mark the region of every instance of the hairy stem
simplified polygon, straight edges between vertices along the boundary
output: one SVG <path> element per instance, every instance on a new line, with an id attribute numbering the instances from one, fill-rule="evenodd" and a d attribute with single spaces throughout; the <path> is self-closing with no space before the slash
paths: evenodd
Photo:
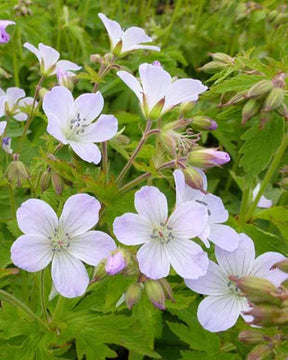
<path id="1" fill-rule="evenodd" d="M 11 294 L 3 290 L 0 290 L 0 299 L 3 301 L 5 301 L 10 304 L 18 308 L 27 314 L 29 317 L 37 322 L 47 330 L 51 330 L 50 329 L 46 323 L 40 318 L 28 307 L 18 299 L 16 298 Z"/>
<path id="2" fill-rule="evenodd" d="M 130 168 L 132 166 L 133 162 L 139 153 L 146 141 L 149 136 L 150 129 L 152 124 L 152 122 L 151 120 L 147 120 L 146 127 L 143 134 L 141 139 L 133 153 L 128 161 L 120 173 L 116 180 L 116 183 L 121 183 L 121 182 Z"/>
<path id="3" fill-rule="evenodd" d="M 37 98 L 42 84 L 44 80 L 44 76 L 42 75 L 36 87 L 32 104 L 31 111 L 27 120 L 25 124 L 23 132 L 19 141 L 19 143 L 17 151 L 19 153 L 21 153 L 22 148 L 24 139 L 29 128 L 32 122 Z"/>
<path id="4" fill-rule="evenodd" d="M 45 269 L 43 269 L 40 274 L 40 296 L 42 311 L 44 318 L 46 323 L 48 323 L 49 316 L 47 310 L 45 294 Z"/>
<path id="5" fill-rule="evenodd" d="M 281 159 L 288 145 L 288 133 L 286 133 L 282 140 L 281 144 L 276 152 L 274 157 L 268 170 L 264 178 L 259 191 L 252 204 L 248 212 L 247 219 L 248 220 L 252 217 L 259 201 L 265 190 L 270 181 L 278 167 Z"/>

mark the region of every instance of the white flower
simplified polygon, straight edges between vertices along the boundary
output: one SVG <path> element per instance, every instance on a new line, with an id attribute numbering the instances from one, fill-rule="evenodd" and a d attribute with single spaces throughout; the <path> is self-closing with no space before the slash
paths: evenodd
<path id="1" fill-rule="evenodd" d="M 165 195 L 159 191 L 156 187 L 150 186 L 145 186 L 135 193 L 135 208 L 139 214 L 128 213 L 116 218 L 113 225 L 113 230 L 119 241 L 126 245 L 134 245 L 145 244 L 137 251 L 137 258 L 139 263 L 140 271 L 150 278 L 157 279 L 169 276 L 170 264 L 180 276 L 194 279 L 205 274 L 208 266 L 208 258 L 199 245 L 189 239 L 199 235 L 207 223 L 207 211 L 201 206 L 195 202 L 187 202 L 181 205 L 168 217 L 168 207 Z"/>
<path id="2" fill-rule="evenodd" d="M 83 160 L 91 163 L 98 164 L 101 160 L 101 153 L 95 142 L 103 142 L 109 140 L 117 133 L 118 125 L 117 119 L 111 115 L 101 115 L 96 122 L 92 123 L 95 118 L 99 116 L 104 106 L 104 101 L 100 92 L 83 94 L 74 100 L 72 94 L 67 88 L 60 86 L 56 86 L 50 91 L 46 93 L 43 102 L 43 109 L 48 118 L 48 124 L 47 131 L 58 140 L 64 144 L 69 144 L 75 153 Z"/>
<path id="3" fill-rule="evenodd" d="M 76 75 L 70 71 L 76 71 L 81 69 L 81 67 L 74 63 L 67 60 L 62 60 L 58 61 L 60 55 L 58 51 L 51 47 L 41 43 L 38 45 L 38 49 L 30 43 L 26 42 L 23 46 L 34 54 L 35 54 L 39 61 L 40 65 L 40 70 L 42 75 L 49 76 L 57 73 L 58 80 L 61 85 L 61 76 L 63 79 L 65 73 L 66 76 L 73 76 Z"/>
<path id="4" fill-rule="evenodd" d="M 263 194 L 260 198 L 259 202 L 258 202 L 257 206 L 261 208 L 270 208 L 273 204 L 272 200 L 267 199 Z M 260 183 L 258 183 L 254 189 L 253 192 L 253 196 L 252 200 L 254 201 L 260 189 Z"/>
<path id="5" fill-rule="evenodd" d="M 19 121 L 26 121 L 28 117 L 27 112 L 30 112 L 30 107 L 33 102 L 33 98 L 29 97 L 25 97 L 25 91 L 17 87 L 11 87 L 6 90 L 6 92 L 0 88 L 0 117 L 5 115 L 10 115 L 14 118 Z M 24 111 L 20 108 L 26 108 Z M 37 107 L 37 101 L 36 104 Z"/>
<path id="6" fill-rule="evenodd" d="M 210 247 L 209 240 L 219 247 L 228 251 L 232 251 L 236 249 L 239 243 L 239 237 L 235 230 L 228 226 L 221 224 L 227 221 L 229 216 L 228 212 L 225 208 L 221 199 L 213 194 L 207 193 L 206 194 L 199 190 L 192 188 L 185 183 L 185 178 L 183 172 L 180 170 L 174 170 L 174 176 L 176 188 L 176 205 L 178 206 L 188 201 L 192 200 L 198 203 L 207 211 L 208 217 L 208 221 L 202 233 L 197 236 L 204 242 L 207 247 Z"/>
<path id="7" fill-rule="evenodd" d="M 69 298 L 80 296 L 85 293 L 87 287 L 89 282 L 89 278 L 85 267 L 82 261 L 93 266 L 97 266 L 100 261 L 108 256 L 112 250 L 116 248 L 114 241 L 110 236 L 103 232 L 90 230 L 98 222 L 100 206 L 100 202 L 88 194 L 78 194 L 70 197 L 66 202 L 59 220 L 55 212 L 48 204 L 41 200 L 36 199 L 32 199 L 25 201 L 17 211 L 17 216 L 18 226 L 24 234 L 17 239 L 12 246 L 11 251 L 11 257 L 14 264 L 22 269 L 31 272 L 36 272 L 46 268 L 51 261 L 52 263 L 52 277 L 55 288 L 62 295 Z"/>
<path id="8" fill-rule="evenodd" d="M 233 326 L 240 315 L 248 322 L 252 317 L 243 314 L 243 312 L 248 311 L 249 307 L 247 299 L 243 296 L 235 286 L 234 283 L 229 280 L 229 276 L 241 277 L 246 276 L 253 276 L 270 280 L 274 285 L 279 286 L 283 281 L 287 279 L 288 275 L 278 270 L 270 270 L 272 265 L 286 258 L 279 253 L 273 252 L 268 252 L 260 256 L 255 259 L 255 251 L 253 242 L 246 234 L 239 234 L 240 241 L 239 246 L 234 252 L 226 251 L 217 247 L 214 249 L 218 265 L 210 260 L 207 274 L 196 280 L 185 279 L 186 285 L 192 290 L 200 294 L 209 295 L 199 304 L 197 315 L 199 321 L 204 328 L 212 332 L 224 331 Z"/>
<path id="9" fill-rule="evenodd" d="M 118 71 L 117 74 L 135 94 L 139 100 L 143 112 L 146 118 L 158 118 L 173 107 L 182 103 L 187 102 L 195 101 L 198 99 L 198 95 L 207 90 L 207 87 L 202 84 L 201 81 L 192 79 L 180 79 L 173 81 L 169 73 L 162 68 L 162 66 L 144 63 L 139 66 L 140 83 L 133 75 L 125 71 Z"/>
<path id="10" fill-rule="evenodd" d="M 104 14 L 100 13 L 98 15 L 105 27 L 108 33 L 109 38 L 111 43 L 111 51 L 117 55 L 122 55 L 128 52 L 139 49 L 145 49 L 149 50 L 160 51 L 159 47 L 148 45 L 142 45 L 145 43 L 152 42 L 151 38 L 145 34 L 145 32 L 142 28 L 138 27 L 131 27 L 124 31 L 122 29 L 119 23 L 106 17 Z"/>

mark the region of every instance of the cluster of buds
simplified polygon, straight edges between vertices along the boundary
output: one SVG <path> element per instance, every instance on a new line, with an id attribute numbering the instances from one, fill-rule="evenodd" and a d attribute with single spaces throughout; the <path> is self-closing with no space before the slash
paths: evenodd
<path id="1" fill-rule="evenodd" d="M 200 68 L 199 69 L 200 71 L 204 71 L 204 72 L 213 74 L 224 69 L 234 66 L 235 63 L 234 58 L 224 53 L 218 52 L 217 53 L 213 53 L 209 54 L 212 58 L 213 60 L 209 62 Z"/>
<path id="2" fill-rule="evenodd" d="M 41 192 L 43 192 L 47 190 L 50 186 L 51 183 L 54 190 L 57 195 L 61 195 L 64 189 L 64 184 L 65 186 L 64 180 L 61 175 L 59 175 L 56 171 L 51 169 L 52 168 L 49 168 L 43 172 L 40 178 L 40 186 Z"/>
<path id="3" fill-rule="evenodd" d="M 242 91 L 236 94 L 226 103 L 221 106 L 235 105 L 243 101 L 247 100 L 242 110 L 242 125 L 243 125 L 254 116 L 259 113 L 260 115 L 261 127 L 264 127 L 269 118 L 269 113 L 275 110 L 287 120 L 288 118 L 288 108 L 284 102 L 284 91 L 286 74 L 280 71 L 272 80 L 264 79 L 255 84 L 247 91 Z"/>
<path id="4" fill-rule="evenodd" d="M 261 5 L 258 3 L 253 1 L 249 1 L 245 3 L 240 2 L 235 11 L 235 21 L 247 20 L 255 11 L 262 9 L 262 5 Z"/>
<path id="5" fill-rule="evenodd" d="M 21 16 L 31 16 L 32 14 L 32 10 L 31 12 L 30 6 L 32 5 L 32 1 L 28 0 L 19 0 L 17 4 L 15 5 L 13 9 L 14 9 L 16 16 L 20 17 Z"/>
<path id="6" fill-rule="evenodd" d="M 126 306 L 130 309 L 139 302 L 142 296 L 144 290 L 149 300 L 153 305 L 161 310 L 165 310 L 166 308 L 165 301 L 168 300 L 174 301 L 171 287 L 167 280 L 164 278 L 158 280 L 154 280 L 146 278 L 142 273 L 139 277 L 137 282 L 130 285 L 127 290 L 125 296 Z"/>

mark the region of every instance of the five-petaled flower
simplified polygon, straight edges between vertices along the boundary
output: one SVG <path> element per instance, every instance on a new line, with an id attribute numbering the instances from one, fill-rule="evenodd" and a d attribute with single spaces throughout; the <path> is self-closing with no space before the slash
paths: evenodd
<path id="1" fill-rule="evenodd" d="M 40 71 L 42 75 L 46 76 L 50 76 L 56 74 L 58 79 L 59 84 L 62 85 L 61 81 L 67 77 L 71 77 L 76 75 L 70 71 L 77 71 L 81 69 L 81 67 L 74 63 L 70 61 L 66 60 L 58 60 L 60 56 L 59 52 L 53 48 L 49 46 L 45 45 L 41 43 L 38 45 L 38 49 L 27 41 L 24 45 L 25 48 L 32 52 L 36 56 L 39 61 L 40 65 Z"/>
<path id="2" fill-rule="evenodd" d="M 10 25 L 14 25 L 15 23 L 14 21 L 6 20 L 0 20 L 0 44 L 9 42 L 10 38 L 10 36 L 6 31 L 6 27 Z"/>
<path id="3" fill-rule="evenodd" d="M 210 245 L 208 240 L 209 240 L 219 247 L 228 251 L 233 251 L 238 247 L 239 241 L 239 237 L 235 230 L 228 226 L 221 224 L 228 220 L 229 215 L 223 204 L 222 200 L 218 197 L 212 194 L 203 192 L 197 189 L 195 189 L 186 184 L 184 175 L 181 170 L 174 170 L 174 177 L 176 188 L 176 205 L 178 206 L 188 201 L 194 201 L 201 205 L 207 212 L 208 216 L 208 221 L 202 232 L 198 236 L 208 248 Z M 207 187 L 203 189 L 206 191 Z"/>
<path id="4" fill-rule="evenodd" d="M 111 51 L 116 55 L 122 55 L 132 51 L 140 49 L 144 49 L 156 51 L 160 51 L 160 48 L 156 46 L 146 45 L 144 44 L 147 43 L 152 42 L 152 40 L 145 32 L 142 28 L 138 27 L 131 27 L 124 31 L 122 29 L 119 23 L 106 17 L 104 14 L 100 13 L 98 15 L 107 30 L 111 45 Z"/>
<path id="5" fill-rule="evenodd" d="M 111 115 L 101 115 L 95 123 L 91 123 L 101 112 L 104 105 L 104 101 L 101 92 L 82 94 L 74 101 L 72 94 L 67 88 L 61 86 L 57 86 L 45 94 L 43 105 L 44 111 L 48 118 L 48 124 L 47 131 L 58 140 L 64 144 L 69 144 L 75 153 L 83 160 L 91 163 L 98 164 L 101 160 L 101 152 L 94 142 L 103 142 L 109 140 L 117 133 L 118 125 L 117 119 Z"/>
<path id="6" fill-rule="evenodd" d="M 44 201 L 37 199 L 32 199 L 25 201 L 17 211 L 17 216 L 18 226 L 24 234 L 17 239 L 12 246 L 11 251 L 11 257 L 14 264 L 22 269 L 31 272 L 39 271 L 47 267 L 50 262 L 52 262 L 52 277 L 55 288 L 59 293 L 65 297 L 74 297 L 81 296 L 85 292 L 89 282 L 89 278 L 85 267 L 82 261 L 93 266 L 97 266 L 100 261 L 108 256 L 116 247 L 114 241 L 110 236 L 103 232 L 90 230 L 98 222 L 100 206 L 100 202 L 88 194 L 78 194 L 70 197 L 66 202 L 59 220 L 53 209 Z"/>
<path id="7" fill-rule="evenodd" d="M 248 322 L 252 317 L 242 314 L 249 309 L 249 305 L 247 300 L 235 285 L 229 278 L 231 276 L 238 277 L 249 276 L 253 276 L 270 280 L 274 285 L 279 286 L 283 281 L 287 279 L 288 275 L 278 270 L 271 270 L 272 265 L 286 257 L 276 252 L 268 252 L 261 255 L 255 259 L 255 251 L 253 242 L 246 234 L 239 234 L 240 241 L 239 246 L 234 252 L 229 252 L 216 247 L 215 252 L 218 265 L 210 260 L 207 274 L 197 280 L 185 279 L 186 285 L 192 290 L 200 294 L 209 295 L 199 304 L 197 315 L 199 321 L 204 328 L 212 332 L 224 331 L 233 326 L 240 315 Z"/>
<path id="8" fill-rule="evenodd" d="M 168 211 L 167 200 L 164 194 L 159 191 L 158 188 L 151 186 L 145 186 L 135 193 L 135 200 L 134 204 L 138 214 L 128 213 L 116 218 L 113 225 L 113 230 L 119 241 L 126 245 L 135 245 L 144 244 L 138 251 L 137 255 L 140 271 L 148 277 L 153 279 L 157 279 L 169 276 L 170 264 L 181 277 L 195 279 L 205 274 L 208 266 L 208 258 L 199 245 L 189 239 L 199 235 L 203 230 L 207 222 L 207 211 L 200 205 L 195 202 L 187 202 L 181 205 L 168 217 Z"/>
<path id="9" fill-rule="evenodd" d="M 207 87 L 202 84 L 201 81 L 187 78 L 173 81 L 169 73 L 160 66 L 151 64 L 144 63 L 139 66 L 140 83 L 133 75 L 125 71 L 118 71 L 117 74 L 135 94 L 139 100 L 143 112 L 146 118 L 148 118 L 152 120 L 158 118 L 173 107 L 182 103 L 187 102 L 195 101 L 198 99 L 198 95 L 207 90 Z"/>
<path id="10" fill-rule="evenodd" d="M 25 91 L 17 87 L 11 87 L 6 90 L 6 92 L 0 88 L 0 117 L 4 116 L 5 114 L 14 118 L 19 121 L 26 121 L 28 117 L 27 112 L 30 112 L 33 101 L 33 97 L 25 97 Z M 37 102 L 33 105 L 37 106 Z"/>

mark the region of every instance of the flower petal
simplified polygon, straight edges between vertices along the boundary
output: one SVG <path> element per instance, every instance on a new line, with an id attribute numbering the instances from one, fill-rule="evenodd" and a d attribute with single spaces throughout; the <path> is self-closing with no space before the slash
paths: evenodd
<path id="1" fill-rule="evenodd" d="M 85 292 L 89 283 L 89 278 L 85 267 L 81 261 L 68 253 L 67 251 L 60 251 L 55 253 L 52 263 L 52 277 L 54 285 L 57 291 L 63 296 L 68 298 L 72 298 L 83 295 Z"/>
<path id="2" fill-rule="evenodd" d="M 185 177 L 182 171 L 178 169 L 176 170 L 175 170 L 173 174 L 175 183 L 176 191 L 176 206 L 179 206 L 181 203 L 193 200 L 200 200 L 204 197 L 204 193 L 197 189 L 195 189 L 187 185 L 185 181 Z M 205 178 L 207 177 L 204 174 Z"/>
<path id="3" fill-rule="evenodd" d="M 288 274 L 281 271 L 277 269 L 270 269 L 274 264 L 281 261 L 286 257 L 279 253 L 275 252 L 267 252 L 257 257 L 251 270 L 249 275 L 267 279 L 269 280 L 277 286 L 279 286 L 284 281 L 288 279 Z"/>
<path id="4" fill-rule="evenodd" d="M 4 116 L 5 114 L 5 104 L 7 100 L 7 97 L 5 93 L 3 94 L 5 95 L 0 95 L 0 117 Z M 1 88 L 0 90 L 2 90 Z"/>
<path id="5" fill-rule="evenodd" d="M 66 60 L 61 60 L 57 62 L 56 67 L 56 68 L 53 73 L 56 73 L 59 68 L 65 71 L 77 71 L 81 69 L 82 67 L 70 61 Z"/>
<path id="6" fill-rule="evenodd" d="M 140 190 L 135 193 L 135 207 L 138 213 L 143 216 L 149 221 L 151 225 L 158 226 L 162 223 L 164 225 L 168 216 L 168 211 L 167 200 L 164 194 L 160 192 L 158 188 L 151 186 L 143 186 Z"/>
<path id="7" fill-rule="evenodd" d="M 0 26 L 4 28 L 8 27 L 7 26 L 15 24 L 15 23 L 14 21 L 6 20 L 0 20 Z"/>
<path id="8" fill-rule="evenodd" d="M 39 271 L 45 268 L 50 262 L 52 260 L 53 254 L 51 247 L 51 241 L 47 237 L 40 235 L 34 235 L 29 234 L 20 236 L 13 244 L 11 248 L 11 258 L 13 263 L 18 267 L 25 270 L 30 272 L 34 272 Z"/>
<path id="9" fill-rule="evenodd" d="M 206 226 L 208 219 L 208 214 L 206 209 L 204 206 L 200 205 L 194 201 L 190 201 L 181 204 L 174 211 L 170 217 L 167 225 L 172 228 L 173 234 L 175 236 L 178 238 L 184 238 L 189 239 L 197 236 L 203 231 Z M 153 201 L 153 199 L 150 200 Z"/>
<path id="10" fill-rule="evenodd" d="M 238 300 L 236 296 L 231 295 L 229 296 L 209 296 L 203 300 L 200 304 L 198 308 L 197 315 L 199 321 L 203 328 L 211 332 L 217 332 L 226 330 L 232 327 L 236 323 L 240 313 L 241 309 L 241 301 Z"/>
<path id="11" fill-rule="evenodd" d="M 68 141 L 66 140 L 65 133 L 65 128 L 64 130 L 65 123 L 56 115 L 51 113 L 47 115 L 48 121 L 47 132 L 55 138 L 64 144 L 68 144 Z"/>
<path id="12" fill-rule="evenodd" d="M 129 48 L 129 51 L 138 50 L 147 50 L 156 51 L 160 52 L 162 50 L 159 47 L 150 45 L 134 45 Z"/>
<path id="13" fill-rule="evenodd" d="M 110 139 L 116 135 L 118 128 L 118 122 L 116 118 L 112 115 L 106 115 L 102 114 L 95 123 L 93 123 L 86 127 L 84 132 L 78 135 L 77 134 L 77 139 L 81 142 L 101 142 L 106 141 Z"/>
<path id="14" fill-rule="evenodd" d="M 94 197 L 84 193 L 70 196 L 65 203 L 63 209 L 61 216 L 59 220 L 59 229 L 63 230 L 63 233 L 67 233 L 72 236 L 83 234 L 89 230 L 97 224 L 99 217 L 99 213 L 101 206 L 99 201 Z"/>
<path id="15" fill-rule="evenodd" d="M 40 43 L 39 45 L 39 49 L 40 55 L 43 60 L 44 64 L 44 70 L 47 71 L 51 69 L 56 63 L 60 56 L 59 52 L 53 48 L 44 44 Z"/>
<path id="16" fill-rule="evenodd" d="M 119 23 L 113 20 L 111 20 L 102 13 L 99 13 L 98 15 L 106 29 L 111 42 L 112 47 L 113 49 L 116 45 L 121 39 L 123 32 Z"/>
<path id="17" fill-rule="evenodd" d="M 75 100 L 75 113 L 78 114 L 78 112 L 82 121 L 85 119 L 85 124 L 88 124 L 98 117 L 102 110 L 104 105 L 104 100 L 102 95 L 99 91 L 96 93 L 86 93 L 81 95 L 77 98 Z"/>
<path id="18" fill-rule="evenodd" d="M 2 136 L 5 131 L 7 125 L 7 121 L 1 121 L 0 124 L 0 136 Z"/>
<path id="19" fill-rule="evenodd" d="M 142 28 L 138 27 L 129 27 L 124 33 L 122 37 L 123 45 L 122 43 L 122 48 L 121 52 L 122 54 L 128 51 L 133 50 L 139 49 L 138 44 L 150 42 L 152 41 L 152 38 L 148 36 Z M 156 50 L 161 51 L 158 47 L 146 45 L 140 45 L 140 48 L 144 49 L 146 48 L 152 50 Z"/>
<path id="20" fill-rule="evenodd" d="M 74 102 L 73 97 L 70 91 L 66 88 L 62 86 L 55 86 L 49 91 L 45 94 L 43 102 L 43 107 L 42 105 L 44 111 L 47 116 L 51 114 L 56 115 L 63 125 L 64 128 L 68 126 L 68 121 L 73 117 L 74 113 Z"/>
<path id="21" fill-rule="evenodd" d="M 138 80 L 131 74 L 125 71 L 118 71 L 117 74 L 118 77 L 133 91 L 141 103 L 143 103 L 143 90 Z"/>
<path id="22" fill-rule="evenodd" d="M 86 263 L 93 266 L 97 266 L 100 261 L 110 255 L 111 251 L 117 248 L 114 241 L 108 234 L 100 231 L 89 231 L 81 235 L 73 236 L 69 248 L 69 253 Z"/>
<path id="23" fill-rule="evenodd" d="M 232 251 L 236 250 L 239 245 L 239 236 L 237 232 L 232 228 L 230 226 L 219 224 L 210 224 L 210 233 L 208 237 L 208 239 L 220 248 L 227 251 Z"/>
<path id="24" fill-rule="evenodd" d="M 159 241 L 150 241 L 145 244 L 141 247 L 137 253 L 137 257 L 139 264 L 140 271 L 148 277 L 152 279 L 159 279 L 168 276 L 170 269 L 170 265 L 167 253 L 166 247 L 162 245 Z"/>
<path id="25" fill-rule="evenodd" d="M 207 86 L 204 86 L 201 81 L 192 79 L 180 79 L 173 82 L 166 91 L 165 102 L 164 106 L 163 111 L 166 111 L 171 108 L 181 103 L 186 102 L 194 101 L 198 100 L 198 95 L 202 93 L 208 89 Z"/>
<path id="26" fill-rule="evenodd" d="M 167 89 L 170 85 L 172 80 L 170 74 L 161 67 L 150 64 L 144 63 L 146 64 L 141 64 L 139 68 L 139 72 L 144 93 L 150 110 L 166 95 Z"/>
<path id="27" fill-rule="evenodd" d="M 23 233 L 36 235 L 40 235 L 48 237 L 54 234 L 58 226 L 58 219 L 56 214 L 50 205 L 43 201 L 38 199 L 29 199 L 23 203 L 18 209 L 16 213 L 17 220 L 19 228 Z"/>
<path id="28" fill-rule="evenodd" d="M 74 141 L 69 141 L 69 143 L 74 152 L 83 160 L 90 163 L 93 163 L 97 165 L 101 160 L 101 153 L 99 149 L 96 144 L 90 143 L 82 143 Z"/>
<path id="29" fill-rule="evenodd" d="M 10 87 L 12 88 L 8 88 L 6 92 L 7 96 L 7 103 L 10 110 L 17 104 L 18 100 L 22 98 L 26 95 L 24 90 L 17 87 Z"/>
<path id="30" fill-rule="evenodd" d="M 209 216 L 208 220 L 210 224 L 217 223 L 222 223 L 227 221 L 229 216 L 228 212 L 225 208 L 221 198 L 212 194 L 206 194 L 202 199 L 203 202 L 207 204 L 207 207 L 209 212 Z"/>
<path id="31" fill-rule="evenodd" d="M 223 273 L 220 268 L 215 262 L 209 261 L 209 266 L 206 274 L 205 275 L 193 280 L 191 279 L 185 279 L 185 283 L 191 290 L 200 294 L 207 295 L 220 295 L 229 294 L 230 292 L 229 288 L 228 288 L 227 284 L 229 280 L 227 278 Z"/>
<path id="32" fill-rule="evenodd" d="M 237 249 L 232 252 L 226 251 L 216 246 L 215 251 L 216 258 L 220 267 L 226 274 L 228 276 L 230 275 L 239 276 L 239 277 L 248 275 L 254 263 L 255 255 L 255 250 L 253 241 L 245 234 L 239 234 L 239 245 Z"/>
<path id="33" fill-rule="evenodd" d="M 31 44 L 27 42 L 25 43 L 24 43 L 23 47 L 25 48 L 31 52 L 36 56 L 40 63 L 41 61 L 41 56 L 40 52 L 36 47 Z"/>
<path id="34" fill-rule="evenodd" d="M 143 216 L 136 214 L 131 213 L 127 213 L 115 219 L 113 225 L 113 231 L 117 238 L 120 242 L 126 245 L 136 245 L 144 243 L 151 240 L 151 235 L 153 231 L 151 225 L 147 219 Z"/>
<path id="35" fill-rule="evenodd" d="M 209 260 L 207 254 L 202 249 L 199 245 L 192 241 L 185 239 L 179 239 L 177 238 L 170 241 L 167 245 L 167 251 L 169 260 L 172 266 L 177 273 L 182 277 L 188 279 L 196 279 L 206 274 L 209 264 Z"/>

